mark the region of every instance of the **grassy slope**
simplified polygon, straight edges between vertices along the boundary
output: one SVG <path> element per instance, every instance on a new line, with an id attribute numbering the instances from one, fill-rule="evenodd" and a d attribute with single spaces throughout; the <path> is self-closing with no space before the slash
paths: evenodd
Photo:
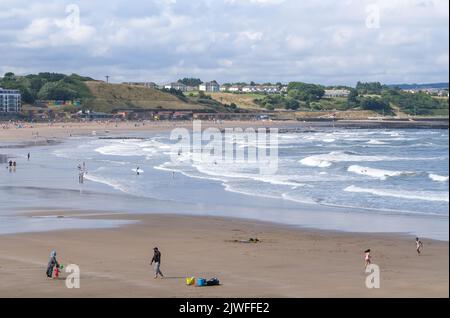
<path id="1" fill-rule="evenodd" d="M 331 99 L 323 99 L 316 103 L 322 111 L 310 111 L 306 110 L 302 111 L 298 111 L 294 113 L 290 112 L 280 112 L 278 117 L 282 119 L 294 119 L 298 117 L 304 118 L 313 117 L 329 117 L 335 114 L 338 119 L 364 119 L 368 117 L 375 117 L 379 115 L 375 112 L 369 111 L 352 110 L 344 111 L 340 111 L 345 109 L 347 100 L 346 98 L 333 98 Z M 264 95 L 247 93 L 236 94 L 230 93 L 210 93 L 211 97 L 226 104 L 234 103 L 241 108 L 251 111 L 263 111 L 266 110 L 254 102 L 255 99 L 259 99 L 264 97 Z"/>
<path id="2" fill-rule="evenodd" d="M 255 94 L 245 93 L 241 94 L 225 93 L 220 92 L 216 93 L 207 93 L 215 100 L 221 102 L 225 104 L 229 104 L 234 103 L 240 108 L 252 111 L 260 111 L 265 109 L 254 103 L 254 99 L 259 99 L 265 96 L 260 94 Z"/>
<path id="3" fill-rule="evenodd" d="M 97 111 L 110 112 L 116 109 L 122 109 L 126 108 L 135 109 L 163 109 L 186 110 L 203 110 L 208 108 L 208 107 L 194 103 L 187 103 L 170 94 L 151 88 L 137 87 L 119 84 L 108 84 L 101 82 L 86 82 L 87 85 L 95 98 L 87 102 L 87 106 Z"/>

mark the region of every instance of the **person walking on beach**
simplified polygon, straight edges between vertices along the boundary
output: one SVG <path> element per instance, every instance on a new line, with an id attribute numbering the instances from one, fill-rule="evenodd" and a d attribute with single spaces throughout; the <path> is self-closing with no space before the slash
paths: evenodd
<path id="1" fill-rule="evenodd" d="M 52 251 L 50 256 L 50 260 L 49 260 L 46 273 L 47 275 L 47 277 L 52 278 L 53 272 L 54 267 L 59 268 L 59 264 L 56 258 L 56 251 Z"/>
<path id="2" fill-rule="evenodd" d="M 28 153 L 27 155 L 27 159 L 29 162 L 30 158 L 30 153 Z"/>
<path id="3" fill-rule="evenodd" d="M 364 252 L 365 254 L 365 265 L 366 269 L 368 265 L 369 266 L 371 263 L 371 254 L 370 256 L 371 250 L 369 249 Z"/>
<path id="4" fill-rule="evenodd" d="M 164 276 L 160 269 L 161 261 L 161 254 L 157 246 L 154 249 L 154 254 L 150 264 L 154 266 L 154 270 L 155 274 L 154 279 L 157 279 L 158 275 L 162 276 L 160 277 L 164 277 Z"/>
<path id="5" fill-rule="evenodd" d="M 419 238 L 416 238 L 416 250 L 419 256 L 421 255 L 421 249 L 423 248 L 423 244 Z"/>

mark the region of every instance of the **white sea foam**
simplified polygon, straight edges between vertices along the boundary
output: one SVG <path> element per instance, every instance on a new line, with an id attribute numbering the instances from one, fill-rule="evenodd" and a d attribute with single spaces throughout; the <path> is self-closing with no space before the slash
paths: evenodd
<path id="1" fill-rule="evenodd" d="M 98 183 L 104 184 L 109 186 L 115 189 L 125 193 L 129 193 L 129 189 L 118 181 L 102 177 L 97 175 L 94 175 L 91 173 L 87 174 L 83 177 L 87 180 Z"/>
<path id="2" fill-rule="evenodd" d="M 393 190 L 379 189 L 369 188 L 365 188 L 359 187 L 352 185 L 343 190 L 347 192 L 358 193 L 366 193 L 378 196 L 387 197 L 392 197 L 405 199 L 416 200 L 428 201 L 449 202 L 449 196 L 448 192 L 435 192 L 425 191 Z"/>
<path id="3" fill-rule="evenodd" d="M 448 182 L 449 180 L 449 176 L 443 176 L 435 174 L 430 174 L 428 175 L 431 180 L 438 182 Z"/>
<path id="4" fill-rule="evenodd" d="M 405 171 L 392 171 L 388 170 L 378 169 L 367 167 L 357 165 L 353 165 L 348 168 L 348 171 L 354 173 L 380 179 L 385 180 L 389 177 L 410 176 L 416 175 L 416 173 L 415 172 Z"/>
<path id="5" fill-rule="evenodd" d="M 375 156 L 361 155 L 348 152 L 334 151 L 329 153 L 310 156 L 302 159 L 298 162 L 306 166 L 319 167 L 323 168 L 330 167 L 332 163 L 343 162 L 371 162 L 388 161 L 411 160 L 433 160 L 439 158 L 408 158 L 404 157 L 382 156 Z"/>
<path id="6" fill-rule="evenodd" d="M 139 140 L 121 140 L 119 141 L 115 140 L 109 145 L 103 146 L 95 149 L 95 151 L 101 154 L 106 155 L 123 156 L 127 157 L 132 156 L 149 156 L 161 152 L 161 150 L 165 150 L 170 149 L 170 146 L 160 142 L 152 140 L 147 141 Z"/>
<path id="7" fill-rule="evenodd" d="M 379 140 L 375 139 L 371 139 L 367 142 L 366 142 L 367 144 L 374 145 L 385 145 L 386 143 L 386 142 Z"/>

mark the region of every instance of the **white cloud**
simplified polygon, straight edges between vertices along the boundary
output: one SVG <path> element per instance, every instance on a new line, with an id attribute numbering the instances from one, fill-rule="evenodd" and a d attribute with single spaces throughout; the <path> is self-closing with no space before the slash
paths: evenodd
<path id="1" fill-rule="evenodd" d="M 388 83 L 405 81 L 428 82 L 447 80 L 449 68 L 448 53 L 448 0 L 347 0 L 343 1 L 325 0 L 172 0 L 105 0 L 99 1 L 77 0 L 80 12 L 79 24 L 67 23 L 69 13 L 65 10 L 72 0 L 0 0 L 1 7 L 7 9 L 0 11 L 0 45 L 10 47 L 7 51 L 1 53 L 0 70 L 16 70 L 27 73 L 42 71 L 78 72 L 100 78 L 107 73 L 115 80 L 174 80 L 180 77 L 192 76 L 223 81 L 255 80 L 260 82 L 299 80 L 315 82 L 353 84 L 359 80 L 377 80 Z M 366 6 L 372 4 L 379 6 L 380 28 L 366 28 Z"/>

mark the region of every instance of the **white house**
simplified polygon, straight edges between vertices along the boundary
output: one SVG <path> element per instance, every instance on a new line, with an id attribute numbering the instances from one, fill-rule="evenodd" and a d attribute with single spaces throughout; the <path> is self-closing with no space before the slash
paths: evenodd
<path id="1" fill-rule="evenodd" d="M 228 90 L 228 91 L 233 92 L 239 92 L 241 91 L 241 87 L 239 86 L 230 86 Z"/>
<path id="2" fill-rule="evenodd" d="M 220 87 L 220 91 L 225 92 L 239 92 L 241 91 L 241 87 L 236 85 L 223 85 Z"/>
<path id="3" fill-rule="evenodd" d="M 345 89 L 331 89 L 329 90 L 325 90 L 324 98 L 345 97 L 348 97 L 350 93 L 350 91 Z"/>
<path id="4" fill-rule="evenodd" d="M 164 88 L 169 90 L 172 89 L 178 90 L 184 92 L 188 91 L 187 90 L 187 86 L 185 84 L 177 82 L 172 82 L 174 83 L 171 83 L 164 85 Z"/>
<path id="5" fill-rule="evenodd" d="M 0 88 L 0 113 L 16 113 L 21 111 L 21 94 L 19 90 L 9 89 L 4 89 Z"/>
<path id="6" fill-rule="evenodd" d="M 247 93 L 255 92 L 256 91 L 256 87 L 254 86 L 246 86 L 242 87 L 242 92 Z"/>
<path id="7" fill-rule="evenodd" d="M 220 90 L 220 86 L 214 79 L 214 81 L 203 83 L 199 85 L 199 90 L 205 92 L 219 92 Z"/>

